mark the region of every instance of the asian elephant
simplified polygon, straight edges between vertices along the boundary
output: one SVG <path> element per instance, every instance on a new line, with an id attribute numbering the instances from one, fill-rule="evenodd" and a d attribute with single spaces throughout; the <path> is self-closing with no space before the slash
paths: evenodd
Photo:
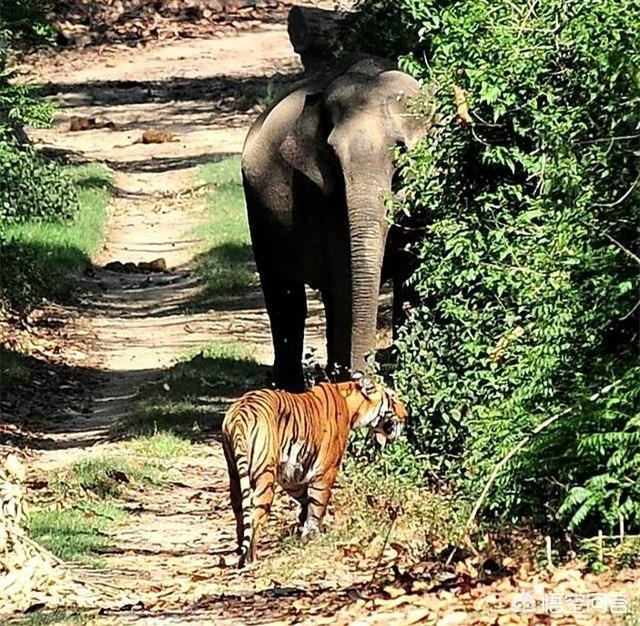
<path id="1" fill-rule="evenodd" d="M 387 62 L 370 58 L 359 61 L 335 77 L 305 79 L 267 109 L 251 127 L 242 153 L 242 173 L 253 249 L 271 325 L 275 356 L 275 385 L 294 391 L 303 389 L 302 354 L 306 309 L 305 283 L 321 292 L 326 313 L 328 366 L 346 370 L 363 369 L 366 355 L 374 350 L 378 300 L 383 266 L 395 253 L 387 248 L 388 230 L 387 208 L 394 175 L 394 147 L 411 148 L 428 130 L 428 121 L 407 111 L 407 98 L 419 94 L 419 84 L 409 75 L 391 68 Z"/>

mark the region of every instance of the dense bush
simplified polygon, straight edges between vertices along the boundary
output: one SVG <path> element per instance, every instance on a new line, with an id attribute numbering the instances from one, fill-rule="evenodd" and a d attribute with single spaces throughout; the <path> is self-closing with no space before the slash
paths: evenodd
<path id="1" fill-rule="evenodd" d="M 46 0 L 8 0 L 0 3 L 0 42 L 3 38 L 9 48 L 9 42 L 18 45 L 29 45 L 52 37 L 53 31 L 47 19 L 47 13 L 50 3 Z"/>
<path id="2" fill-rule="evenodd" d="M 553 415 L 563 415 L 535 438 L 505 469 L 490 494 L 489 509 L 546 521 L 561 518 L 573 528 L 616 523 L 620 515 L 631 525 L 640 526 L 640 458 L 639 263 L 640 187 L 639 183 L 640 19 L 634 0 L 540 0 L 531 4 L 500 0 L 378 0 L 362 3 L 363 12 L 355 25 L 359 39 L 372 51 L 395 52 L 402 68 L 436 88 L 437 133 L 402 160 L 408 197 L 404 210 L 427 221 L 427 232 L 417 251 L 421 265 L 412 280 L 422 298 L 398 340 L 397 384 L 408 400 L 415 418 L 409 439 L 428 460 L 428 471 L 461 479 L 464 488 L 477 495 L 495 464 L 538 424 Z"/>
<path id="3" fill-rule="evenodd" d="M 37 156 L 32 148 L 18 146 L 14 140 L 4 140 L 0 139 L 0 170 L 2 174 L 0 181 L 0 219 L 5 226 L 12 222 L 19 222 L 34 218 L 51 219 L 71 218 L 77 208 L 77 198 L 71 180 L 56 163 L 45 161 Z"/>
<path id="4" fill-rule="evenodd" d="M 11 72 L 7 67 L 7 60 L 13 52 L 13 46 L 23 44 L 45 35 L 47 31 L 42 2 L 34 0 L 23 0 L 0 5 L 0 39 L 2 51 L 0 58 L 0 173 L 0 238 L 9 224 L 35 218 L 50 219 L 61 219 L 71 217 L 77 208 L 77 199 L 71 182 L 60 167 L 39 157 L 25 142 L 22 131 L 23 125 L 45 126 L 50 123 L 53 110 L 53 103 L 36 99 L 28 87 L 10 82 Z"/>
<path id="5" fill-rule="evenodd" d="M 70 275 L 86 262 L 86 255 L 92 244 L 90 229 L 100 223 L 100 210 L 85 211 L 86 215 L 78 216 L 79 203 L 76 186 L 67 172 L 57 164 L 41 158 L 29 144 L 23 129 L 24 125 L 43 126 L 50 124 L 53 111 L 52 103 L 36 98 L 28 87 L 14 83 L 9 63 L 15 56 L 15 47 L 25 47 L 48 35 L 43 8 L 46 4 L 39 0 L 20 0 L 12 3 L 0 3 L 0 264 L 2 271 L 0 286 L 0 311 L 7 307 L 24 307 L 45 295 L 55 297 L 70 291 Z"/>

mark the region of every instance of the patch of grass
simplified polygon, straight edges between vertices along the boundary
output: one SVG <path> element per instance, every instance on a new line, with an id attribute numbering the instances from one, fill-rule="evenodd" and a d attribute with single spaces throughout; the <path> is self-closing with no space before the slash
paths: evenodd
<path id="1" fill-rule="evenodd" d="M 211 342 L 175 365 L 167 374 L 165 382 L 174 392 L 183 396 L 204 393 L 229 396 L 239 395 L 248 389 L 263 385 L 265 381 L 266 368 L 255 361 L 251 348 L 244 344 L 233 342 Z"/>
<path id="2" fill-rule="evenodd" d="M 157 432 L 151 435 L 142 435 L 134 439 L 130 443 L 130 448 L 135 455 L 139 456 L 161 458 L 163 459 L 179 457 L 189 454 L 192 450 L 192 445 L 188 440 L 170 431 L 164 431 L 162 432 Z"/>
<path id="3" fill-rule="evenodd" d="M 234 156 L 215 163 L 204 165 L 199 168 L 199 175 L 203 181 L 212 185 L 213 189 L 208 199 L 209 221 L 197 229 L 197 234 L 207 241 L 207 250 L 196 257 L 196 268 L 205 283 L 204 297 L 215 298 L 241 294 L 258 285 L 251 247 L 240 173 L 240 156 Z"/>
<path id="4" fill-rule="evenodd" d="M 232 342 L 226 343 L 214 342 L 187 356 L 174 365 L 165 375 L 161 383 L 143 392 L 143 398 L 131 414 L 127 423 L 122 426 L 129 435 L 158 436 L 164 432 L 189 441 L 200 439 L 203 433 L 218 430 L 230 399 L 250 389 L 265 386 L 267 368 L 257 363 L 251 355 L 250 348 L 242 344 Z"/>
<path id="5" fill-rule="evenodd" d="M 38 612 L 14 617 L 8 623 L 14 626 L 87 626 L 94 621 L 94 616 L 84 613 L 75 612 L 64 609 L 57 609 L 52 611 Z"/>
<path id="6" fill-rule="evenodd" d="M 39 503 L 29 517 L 28 528 L 31 537 L 65 561 L 78 561 L 99 564 L 91 554 L 97 550 L 108 546 L 109 541 L 102 531 L 125 518 L 127 514 L 110 499 L 121 497 L 127 488 L 141 488 L 150 484 L 162 484 L 163 472 L 158 466 L 144 462 L 131 461 L 118 457 L 101 457 L 81 460 L 55 476 L 49 485 L 53 493 L 55 504 L 45 501 Z M 65 504 L 61 509 L 58 505 L 61 501 Z"/>
<path id="7" fill-rule="evenodd" d="M 62 509 L 49 508 L 34 511 L 30 516 L 28 522 L 28 531 L 32 538 L 63 560 L 86 563 L 97 565 L 96 558 L 92 555 L 97 549 L 107 547 L 109 538 L 100 533 L 110 526 L 122 520 L 125 516 L 122 510 L 107 502 L 96 502 L 88 501 L 82 504 L 76 503 L 72 508 Z"/>
<path id="8" fill-rule="evenodd" d="M 19 353 L 6 349 L 0 346 L 0 380 L 3 387 L 7 390 L 13 389 L 19 385 L 25 385 L 30 382 L 32 373 L 28 363 L 28 359 Z"/>
<path id="9" fill-rule="evenodd" d="M 109 170 L 100 163 L 69 168 L 78 193 L 79 208 L 72 220 L 53 220 L 31 219 L 21 223 L 9 223 L 5 229 L 6 243 L 0 256 L 3 268 L 0 286 L 0 297 L 13 305 L 19 305 L 43 297 L 55 300 L 68 300 L 79 276 L 89 263 L 89 258 L 101 241 L 106 215 L 111 176 Z"/>
<path id="10" fill-rule="evenodd" d="M 141 486 L 151 484 L 161 484 L 163 478 L 161 469 L 153 464 L 130 461 L 117 457 L 103 457 L 82 460 L 74 464 L 54 482 L 54 489 L 64 494 L 72 494 L 80 492 L 85 492 L 102 499 L 120 496 L 126 486 Z"/>

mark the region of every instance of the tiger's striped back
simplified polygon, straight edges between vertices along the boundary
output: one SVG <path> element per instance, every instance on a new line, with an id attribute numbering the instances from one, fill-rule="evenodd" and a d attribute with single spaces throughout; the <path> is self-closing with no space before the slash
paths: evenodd
<path id="1" fill-rule="evenodd" d="M 276 481 L 301 504 L 300 518 L 303 539 L 317 531 L 324 515 L 351 428 L 369 425 L 377 429 L 390 420 L 400 425 L 406 415 L 404 407 L 385 387 L 369 383 L 368 393 L 359 382 L 331 384 L 323 383 L 304 393 L 298 394 L 266 389 L 247 393 L 231 406 L 223 422 L 223 446 L 229 471 L 231 503 L 235 514 L 241 566 L 246 562 L 254 560 L 260 526 L 270 511 Z M 385 437 L 393 438 L 399 430 L 394 427 Z"/>

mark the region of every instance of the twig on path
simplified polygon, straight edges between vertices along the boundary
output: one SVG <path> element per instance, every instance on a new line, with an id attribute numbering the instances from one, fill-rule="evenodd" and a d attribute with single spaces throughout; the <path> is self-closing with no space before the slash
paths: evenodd
<path id="1" fill-rule="evenodd" d="M 465 524 L 464 531 L 467 532 L 473 523 L 487 496 L 491 487 L 498 475 L 511 459 L 527 445 L 531 439 L 559 419 L 564 417 L 573 411 L 573 407 L 567 407 L 566 409 L 548 418 L 539 424 L 529 433 L 522 438 L 494 467 L 492 471 Z M 614 388 L 618 381 L 607 385 L 589 397 L 589 401 L 594 401 L 607 394 Z M 448 566 L 456 552 L 458 547 L 454 547 L 448 557 L 445 565 Z"/>
<path id="2" fill-rule="evenodd" d="M 384 553 L 388 544 L 389 539 L 396 520 L 398 516 L 398 510 L 394 507 L 389 510 L 391 521 L 387 529 L 387 532 L 382 545 L 377 561 L 376 565 L 374 568 L 371 579 L 369 583 L 369 586 L 373 585 L 376 576 L 380 566 Z"/>

